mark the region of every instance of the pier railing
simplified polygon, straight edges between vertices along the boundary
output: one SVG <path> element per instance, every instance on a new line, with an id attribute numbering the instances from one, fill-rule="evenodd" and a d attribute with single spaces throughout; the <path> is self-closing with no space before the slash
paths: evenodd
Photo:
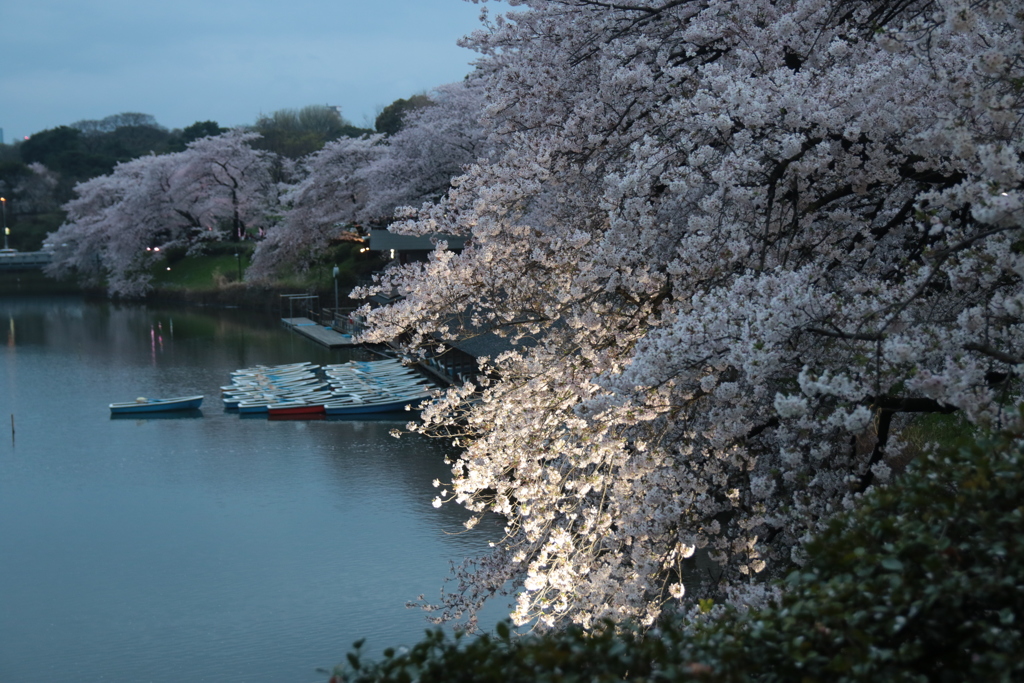
<path id="1" fill-rule="evenodd" d="M 281 318 L 289 318 L 304 317 L 316 321 L 320 316 L 319 296 L 314 294 L 286 294 L 280 296 Z"/>
<path id="2" fill-rule="evenodd" d="M 321 324 L 328 326 L 337 331 L 344 334 L 356 335 L 362 331 L 365 327 L 365 319 L 361 316 L 355 313 L 357 309 L 354 307 L 345 307 L 343 308 L 325 308 L 321 310 Z"/>

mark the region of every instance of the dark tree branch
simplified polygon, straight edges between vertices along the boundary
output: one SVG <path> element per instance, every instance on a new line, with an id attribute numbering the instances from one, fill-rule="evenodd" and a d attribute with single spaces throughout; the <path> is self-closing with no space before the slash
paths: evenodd
<path id="1" fill-rule="evenodd" d="M 1010 365 L 1019 365 L 1024 361 L 1009 354 L 987 345 L 972 342 L 964 345 L 964 349 L 977 352 L 994 359 Z"/>
<path id="2" fill-rule="evenodd" d="M 956 407 L 939 402 L 933 399 L 923 398 L 897 397 L 878 397 L 871 400 L 873 406 L 884 411 L 914 413 L 934 413 L 947 414 L 957 411 Z"/>
<path id="3" fill-rule="evenodd" d="M 893 398 L 883 397 L 874 401 L 874 406 L 881 409 L 879 413 L 877 440 L 866 470 L 860 477 L 856 488 L 856 492 L 864 492 L 874 481 L 874 474 L 871 468 L 883 459 L 891 428 L 892 415 L 899 412 L 948 414 L 956 412 L 957 408 L 931 399 L 921 398 Z"/>

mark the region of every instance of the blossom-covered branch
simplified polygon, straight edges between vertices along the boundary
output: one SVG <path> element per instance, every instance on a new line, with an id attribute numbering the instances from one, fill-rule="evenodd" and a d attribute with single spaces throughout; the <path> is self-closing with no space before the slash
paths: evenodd
<path id="1" fill-rule="evenodd" d="M 833 512 L 856 504 L 858 489 L 885 481 L 899 444 L 879 421 L 909 409 L 958 410 L 976 424 L 995 427 L 1017 420 L 1018 384 L 992 381 L 994 372 L 1009 376 L 1024 342 L 1021 235 L 1024 218 L 1022 10 L 1015 4 L 917 0 L 652 1 L 512 0 L 518 11 L 496 18 L 466 41 L 482 54 L 477 75 L 485 81 L 491 154 L 466 169 L 440 204 L 426 206 L 395 229 L 415 234 L 450 233 L 471 238 L 460 255 L 438 248 L 430 262 L 389 269 L 377 288 L 404 294 L 401 302 L 369 312 L 370 340 L 402 339 L 409 354 L 434 352 L 438 341 L 491 329 L 507 338 L 508 351 L 488 361 L 476 385 L 456 388 L 424 411 L 420 430 L 457 435 L 462 448 L 445 500 L 508 519 L 493 560 L 466 566 L 458 590 L 444 596 L 441 618 L 471 613 L 494 591 L 519 587 L 515 621 L 592 623 L 602 617 L 631 617 L 651 624 L 663 608 L 697 592 L 753 603 L 766 595 L 759 573 L 801 561 L 801 542 Z M 691 572 L 696 548 L 721 568 L 701 582 Z"/>

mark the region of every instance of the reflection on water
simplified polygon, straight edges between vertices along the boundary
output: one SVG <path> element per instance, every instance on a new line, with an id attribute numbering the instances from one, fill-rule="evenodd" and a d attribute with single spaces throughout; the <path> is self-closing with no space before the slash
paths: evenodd
<path id="1" fill-rule="evenodd" d="M 158 420 L 189 419 L 202 418 L 203 414 L 202 409 L 196 408 L 191 409 L 160 412 L 136 413 L 113 413 L 109 416 L 111 420 Z"/>
<path id="2" fill-rule="evenodd" d="M 438 595 L 451 561 L 482 552 L 501 530 L 495 525 L 464 531 L 460 510 L 431 508 L 432 479 L 447 477 L 439 443 L 407 435 L 397 441 L 388 435 L 406 416 L 293 421 L 250 420 L 219 409 L 219 386 L 228 382 L 230 370 L 262 363 L 343 362 L 358 352 L 329 350 L 282 330 L 274 319 L 254 319 L 243 311 L 200 312 L 38 299 L 0 299 L 0 318 L 8 321 L 7 345 L 0 351 L 0 427 L 12 418 L 17 430 L 0 443 L 0 679 L 7 683 L 60 677 L 80 681 L 262 681 L 308 683 L 326 678 L 314 670 L 340 661 L 353 641 L 365 637 L 369 652 L 417 640 L 428 625 L 422 612 L 405 608 L 406 601 Z M 186 414 L 109 415 L 108 404 L 141 395 L 168 396 L 206 394 L 203 409 Z M 484 621 L 491 624 L 503 614 L 499 603 Z"/>

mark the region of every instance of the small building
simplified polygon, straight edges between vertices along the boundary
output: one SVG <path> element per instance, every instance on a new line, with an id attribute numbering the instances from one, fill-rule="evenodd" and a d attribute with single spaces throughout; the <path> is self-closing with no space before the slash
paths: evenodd
<path id="1" fill-rule="evenodd" d="M 450 251 L 461 251 L 465 246 L 468 238 L 459 236 L 440 234 L 425 236 L 415 236 L 395 234 L 387 230 L 371 230 L 369 238 L 369 250 L 383 253 L 390 258 L 403 264 L 420 261 L 426 261 L 428 256 L 435 248 L 437 241 L 446 241 Z"/>
<path id="2" fill-rule="evenodd" d="M 513 348 L 507 339 L 492 332 L 482 332 L 466 338 L 453 341 L 444 342 L 447 348 L 444 353 L 427 361 L 438 373 L 456 383 L 472 382 L 480 372 L 477 359 L 483 357 L 492 359 L 500 354 Z"/>

